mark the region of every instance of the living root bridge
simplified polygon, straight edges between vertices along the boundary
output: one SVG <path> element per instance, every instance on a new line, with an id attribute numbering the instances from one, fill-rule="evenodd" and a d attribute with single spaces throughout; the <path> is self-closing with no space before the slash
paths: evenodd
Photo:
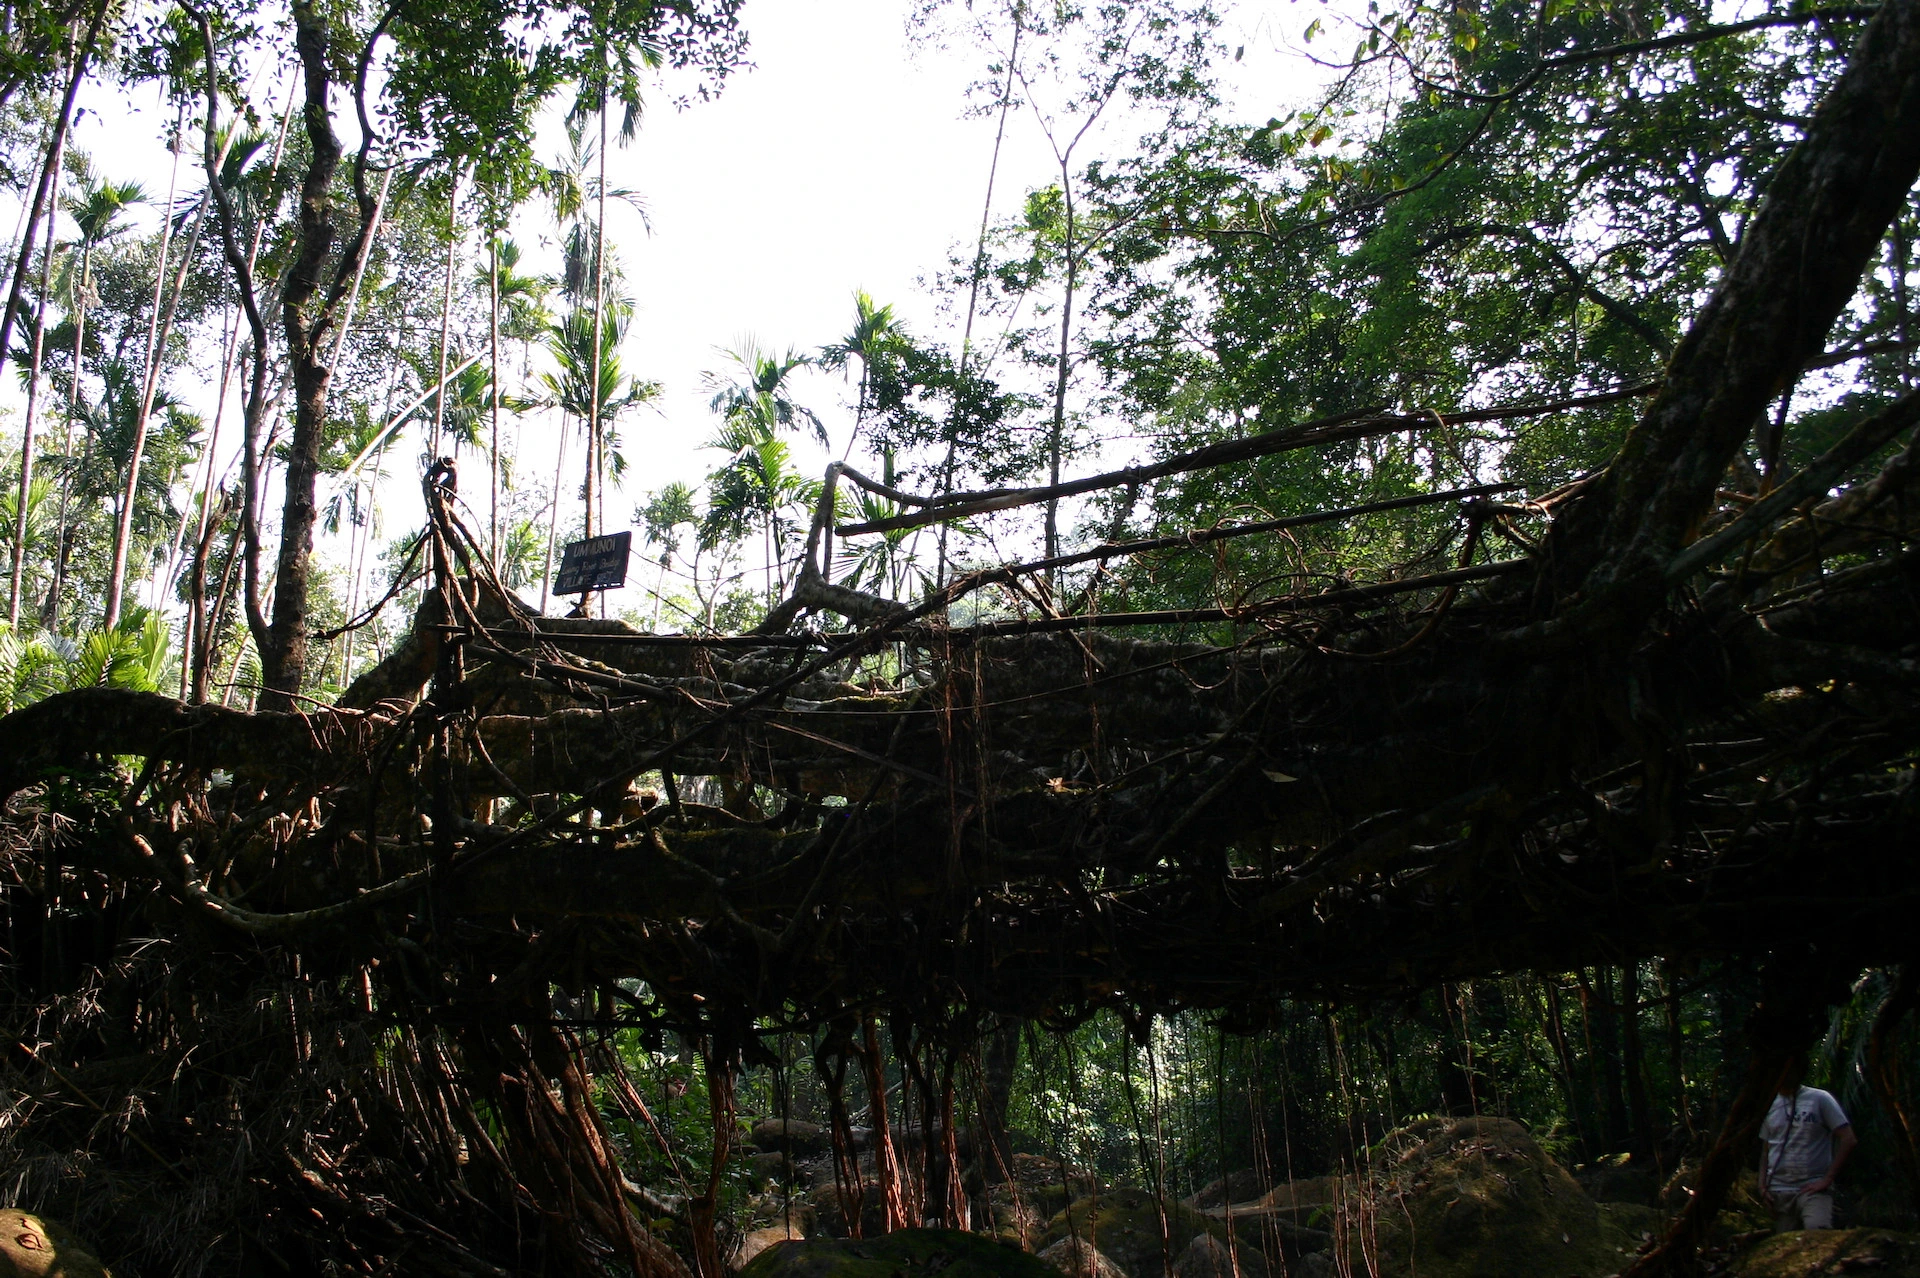
<path id="1" fill-rule="evenodd" d="M 1044 605 L 966 630 L 945 623 L 960 598 L 1046 600 L 1027 564 L 986 569 L 909 608 L 828 580 L 826 507 L 795 590 L 764 636 L 641 636 L 616 624 L 538 619 L 510 598 L 444 492 L 429 485 L 428 591 L 410 639 L 329 710 L 251 714 L 99 689 L 67 693 L 0 719 L 16 934 L 43 936 L 40 989 L 57 986 L 68 910 L 84 898 L 105 938 L 87 969 L 111 996 L 62 1002 L 72 1053 L 219 1051 L 269 1003 L 300 1027 L 279 1066 L 345 1161 L 259 1190 L 278 1209 L 325 1200 L 354 1256 L 372 1255 L 386 1201 L 508 1257 L 532 1231 L 580 1274 L 611 1257 L 652 1275 L 680 1265 L 625 1209 L 644 1190 L 626 1184 L 590 1087 L 621 1069 L 569 1026 L 676 1028 L 706 1054 L 716 1133 L 729 1131 L 732 1066 L 768 1058 L 766 1024 L 822 1030 L 821 1067 L 843 1126 L 840 1080 L 876 1073 L 871 1024 L 884 1015 L 910 1040 L 965 1046 L 994 1010 L 1064 1023 L 1101 1009 L 1219 1008 L 1250 1024 L 1286 994 L 1350 1000 L 1516 968 L 1743 955 L 1769 971 L 1769 1013 L 1756 1023 L 1750 1099 L 1848 967 L 1911 959 L 1920 818 L 1920 557 L 1912 392 L 1781 484 L 1793 500 L 1721 496 L 1747 432 L 1811 361 L 1920 170 L 1920 0 L 1879 7 L 1613 464 L 1558 494 L 1463 493 L 1442 550 L 1361 581 L 1312 579 L 1131 621 Z M 1688 1258 L 1753 1106 L 1725 1134 L 1708 1187 L 1650 1269 Z M 691 1252 L 713 1269 L 714 1177 L 680 1189 Z M 161 935 L 177 976 L 119 941 Z M 468 1196 L 395 1189 L 430 1168 Z M 305 1147 L 262 1128 L 221 1150 Z M 1159 538 L 1090 555 L 1194 554 Z M 968 503 L 925 497 L 912 519 L 954 518 Z M 846 619 L 840 634 L 790 633 L 820 611 Z M 167 1129 L 185 1160 L 201 1138 L 182 1121 Z M 108 1133 L 131 1167 L 153 1162 Z M 405 1138 L 376 1134 L 398 1112 Z"/>

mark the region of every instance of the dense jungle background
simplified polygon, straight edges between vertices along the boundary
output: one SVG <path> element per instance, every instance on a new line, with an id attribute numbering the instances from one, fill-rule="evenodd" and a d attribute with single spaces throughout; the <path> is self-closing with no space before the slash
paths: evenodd
<path id="1" fill-rule="evenodd" d="M 12 213 L 0 314 L 0 539 L 9 594 L 0 665 L 0 1273 L 618 1275 L 1495 1275 L 1920 1273 L 1915 1033 L 1920 621 L 1914 236 L 1920 233 L 1920 6 L 1658 0 L 1382 0 L 1275 11 L 1301 76 L 1247 120 L 1238 18 L 1202 1 L 924 0 L 896 14 L 910 40 L 976 60 L 966 110 L 985 124 L 977 232 L 927 266 L 936 324 L 849 285 L 845 332 L 742 341 L 705 369 L 659 367 L 631 336 L 637 298 L 608 211 L 645 206 L 608 163 L 659 111 L 696 110 L 751 72 L 752 7 L 735 0 L 0 1 L 0 215 Z M 1753 1134 L 1785 1066 L 1803 1052 L 1861 1133 L 1832 1237 L 1765 1241 Z M 620 592 L 560 582 L 566 543 L 632 531 Z M 1001 150 L 1015 129 L 1044 140 L 1051 179 L 1010 185 Z M 134 103 L 108 152 L 88 154 L 76 122 Z M 705 479 L 661 483 L 659 457 L 695 438 Z M 662 416 L 663 387 L 699 378 L 704 420 Z M 145 147 L 165 188 L 114 168 Z"/>

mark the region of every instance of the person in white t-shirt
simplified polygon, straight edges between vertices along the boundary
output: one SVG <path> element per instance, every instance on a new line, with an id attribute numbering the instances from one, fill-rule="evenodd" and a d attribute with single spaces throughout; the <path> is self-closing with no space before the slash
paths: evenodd
<path id="1" fill-rule="evenodd" d="M 1759 1175 L 1760 1194 L 1773 1211 L 1775 1232 L 1831 1228 L 1833 1208 L 1832 1184 L 1858 1140 L 1849 1120 L 1831 1093 L 1802 1085 L 1807 1062 L 1803 1053 L 1784 1069 L 1778 1091 L 1759 1132 L 1764 1148 Z"/>

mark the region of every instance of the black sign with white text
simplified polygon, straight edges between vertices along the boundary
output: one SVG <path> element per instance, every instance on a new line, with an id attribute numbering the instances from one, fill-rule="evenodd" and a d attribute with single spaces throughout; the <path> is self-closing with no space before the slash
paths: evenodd
<path id="1" fill-rule="evenodd" d="M 567 544 L 564 548 L 561 566 L 552 593 L 563 595 L 624 586 L 630 551 L 631 531 L 596 537 Z"/>

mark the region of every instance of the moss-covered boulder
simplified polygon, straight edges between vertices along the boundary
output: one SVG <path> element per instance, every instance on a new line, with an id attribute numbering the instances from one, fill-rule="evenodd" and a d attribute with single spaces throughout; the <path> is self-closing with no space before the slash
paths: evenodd
<path id="1" fill-rule="evenodd" d="M 740 1271 L 739 1278 L 895 1278 L 903 1274 L 939 1274 L 944 1278 L 1060 1278 L 1057 1272 L 1037 1258 L 982 1236 L 954 1230 L 910 1229 L 867 1240 L 814 1239 L 803 1241 L 778 1241 L 767 1247 Z"/>
<path id="2" fill-rule="evenodd" d="M 0 1278 L 111 1278 L 110 1273 L 97 1257 L 91 1247 L 62 1225 L 14 1207 L 0 1208 Z"/>
<path id="3" fill-rule="evenodd" d="M 1073 1236 L 1087 1241 L 1129 1273 L 1137 1276 L 1164 1272 L 1163 1244 L 1159 1209 L 1153 1195 L 1137 1188 L 1123 1187 L 1080 1199 L 1050 1222 L 1045 1242 L 1049 1245 Z M 1224 1222 L 1169 1199 L 1165 1202 L 1167 1255 L 1178 1257 L 1196 1235 L 1206 1233 L 1224 1240 L 1227 1231 Z"/>
<path id="4" fill-rule="evenodd" d="M 990 1231 L 995 1238 L 1029 1251 L 1038 1251 L 1047 1235 L 1047 1220 L 1035 1204 L 1024 1197 L 1007 1192 L 1009 1187 L 996 1185 L 987 1205 L 992 1227 Z"/>
<path id="5" fill-rule="evenodd" d="M 1066 1168 L 1056 1159 L 1034 1154 L 1016 1153 L 1008 1170 L 1020 1188 L 1022 1201 L 1032 1205 L 1049 1218 L 1057 1214 L 1070 1202 L 1097 1192 L 1101 1186 L 1096 1178 L 1087 1172 Z"/>
<path id="6" fill-rule="evenodd" d="M 1342 1210 L 1370 1214 L 1372 1220 L 1348 1220 L 1356 1266 L 1370 1258 L 1368 1268 L 1388 1278 L 1417 1274 L 1422 1278 L 1586 1278 L 1615 1273 L 1623 1267 L 1622 1242 L 1568 1171 L 1544 1152 L 1520 1123 L 1505 1118 L 1426 1119 L 1383 1141 L 1381 1167 L 1370 1192 Z"/>
<path id="7" fill-rule="evenodd" d="M 1854 1273 L 1871 1274 L 1875 1278 L 1920 1278 L 1920 1235 L 1885 1230 L 1863 1229 L 1801 1231 L 1767 1237 L 1734 1259 L 1729 1269 L 1733 1278 L 1813 1278 Z"/>

